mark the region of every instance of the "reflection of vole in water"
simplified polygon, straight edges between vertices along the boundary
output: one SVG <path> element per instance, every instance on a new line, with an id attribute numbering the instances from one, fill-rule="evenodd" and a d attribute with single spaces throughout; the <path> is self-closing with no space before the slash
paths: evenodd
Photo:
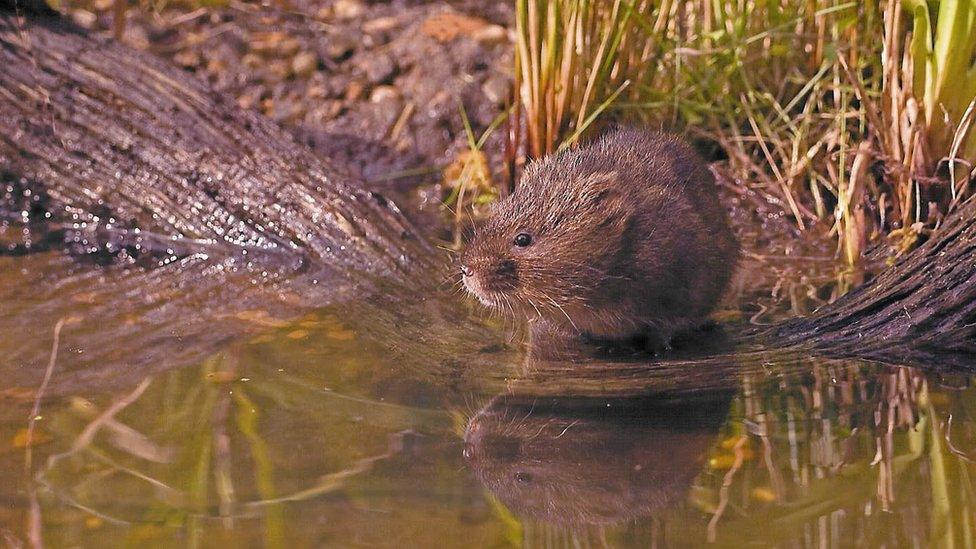
<path id="1" fill-rule="evenodd" d="M 726 396 L 707 403 L 700 402 L 678 408 L 632 401 L 598 399 L 572 401 L 511 396 L 498 397 L 469 421 L 465 435 L 465 458 L 483 484 L 517 515 L 567 527 L 616 523 L 650 514 L 682 499 L 704 463 L 706 452 L 726 414 L 729 400 Z"/>
<path id="2" fill-rule="evenodd" d="M 699 156 L 687 145 L 672 135 L 634 129 L 618 130 L 586 146 L 550 156 L 528 165 L 516 191 L 496 205 L 489 220 L 478 230 L 463 257 L 461 269 L 465 285 L 485 306 L 511 311 L 530 320 L 534 329 L 545 323 L 546 329 L 609 340 L 646 335 L 649 345 L 667 347 L 674 333 L 701 325 L 723 295 L 735 266 L 739 249 L 717 195 L 713 176 Z"/>

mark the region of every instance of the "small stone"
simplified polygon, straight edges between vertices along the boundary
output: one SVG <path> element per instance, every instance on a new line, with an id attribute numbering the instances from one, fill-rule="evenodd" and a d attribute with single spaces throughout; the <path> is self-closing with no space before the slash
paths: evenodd
<path id="1" fill-rule="evenodd" d="M 306 89 L 306 95 L 305 93 L 307 99 L 317 100 L 322 99 L 328 97 L 328 89 L 324 85 L 318 84 L 310 84 Z"/>
<path id="2" fill-rule="evenodd" d="M 329 100 L 324 103 L 315 105 L 308 112 L 305 117 L 305 124 L 312 126 L 320 126 L 333 119 L 341 113 L 343 109 L 342 102 L 335 100 Z"/>
<path id="3" fill-rule="evenodd" d="M 207 60 L 206 71 L 213 74 L 223 73 L 227 67 L 227 63 L 225 58 L 221 57 L 214 57 Z"/>
<path id="4" fill-rule="evenodd" d="M 292 71 L 297 76 L 307 76 L 313 73 L 318 68 L 318 59 L 315 53 L 305 51 L 298 54 L 292 59 Z"/>
<path id="5" fill-rule="evenodd" d="M 241 59 L 242 64 L 246 67 L 250 69 L 254 69 L 260 66 L 264 63 L 261 57 L 253 53 L 249 53 L 244 55 Z"/>
<path id="6" fill-rule="evenodd" d="M 362 30 L 366 33 L 371 34 L 385 32 L 389 31 L 395 28 L 400 24 L 396 17 L 388 16 L 390 17 L 381 17 L 365 22 L 362 26 Z"/>
<path id="7" fill-rule="evenodd" d="M 328 21 L 334 17 L 334 11 L 332 6 L 326 6 L 319 9 L 316 12 L 314 16 L 316 20 L 317 19 L 321 21 Z"/>
<path id="8" fill-rule="evenodd" d="M 131 25 L 127 26 L 124 38 L 125 43 L 137 49 L 145 50 L 149 48 L 151 42 L 148 34 L 145 28 L 140 25 Z"/>
<path id="9" fill-rule="evenodd" d="M 113 8 L 115 3 L 118 0 L 94 0 L 91 4 L 92 8 L 97 11 L 107 11 Z"/>
<path id="10" fill-rule="evenodd" d="M 396 66 L 394 60 L 387 54 L 370 55 L 363 61 L 362 66 L 368 81 L 373 84 L 378 84 L 388 82 L 393 76 L 396 70 Z"/>
<path id="11" fill-rule="evenodd" d="M 288 57 L 296 54 L 301 49 L 301 43 L 298 39 L 290 38 L 280 42 L 277 48 L 277 52 L 284 57 Z"/>
<path id="12" fill-rule="evenodd" d="M 330 118 L 334 118 L 340 115 L 344 111 L 344 107 L 341 101 L 335 100 L 326 103 L 325 108 L 327 113 Z"/>
<path id="13" fill-rule="evenodd" d="M 181 51 L 175 55 L 173 59 L 175 63 L 184 68 L 195 68 L 201 64 L 201 55 L 195 50 L 191 49 Z"/>
<path id="14" fill-rule="evenodd" d="M 335 60 L 341 59 L 345 57 L 357 47 L 358 41 L 356 37 L 349 33 L 340 32 L 329 36 L 325 52 L 328 58 Z"/>
<path id="15" fill-rule="evenodd" d="M 309 90 L 315 90 L 316 97 L 325 98 L 334 98 L 341 97 L 344 93 L 349 80 L 348 75 L 331 74 L 321 70 L 318 70 L 310 75 L 307 80 L 307 86 Z"/>
<path id="16" fill-rule="evenodd" d="M 263 73 L 266 81 L 273 82 L 279 82 L 286 79 L 291 73 L 291 65 L 288 61 L 282 60 L 275 60 L 266 64 L 266 69 Z"/>
<path id="17" fill-rule="evenodd" d="M 297 119 L 303 118 L 305 114 L 305 110 L 302 105 L 287 98 L 287 99 L 275 103 L 269 115 L 273 119 L 278 122 L 292 122 Z"/>
<path id="18" fill-rule="evenodd" d="M 511 84 L 508 79 L 496 75 L 488 78 L 481 87 L 484 94 L 489 101 L 496 105 L 504 105 L 508 100 L 511 89 Z"/>
<path id="19" fill-rule="evenodd" d="M 255 107 L 261 100 L 264 91 L 261 86 L 253 86 L 244 90 L 244 92 L 238 96 L 237 102 L 240 107 L 244 109 L 250 109 Z"/>
<path id="20" fill-rule="evenodd" d="M 353 19 L 361 16 L 365 11 L 365 7 L 362 2 L 355 0 L 337 0 L 333 5 L 333 12 L 336 17 L 340 19 Z"/>
<path id="21" fill-rule="evenodd" d="M 503 27 L 499 25 L 489 25 L 472 32 L 472 38 L 480 43 L 488 45 L 507 43 L 509 40 L 509 35 L 507 30 Z"/>
<path id="22" fill-rule="evenodd" d="M 372 92 L 370 96 L 370 102 L 377 103 L 387 101 L 399 101 L 401 97 L 400 91 L 394 86 L 385 85 L 376 87 Z"/>
<path id="23" fill-rule="evenodd" d="M 372 119 L 383 128 L 383 133 L 388 133 L 392 128 L 401 114 L 403 107 L 399 98 L 391 97 L 387 98 L 377 102 L 371 102 Z"/>
<path id="24" fill-rule="evenodd" d="M 362 97 L 366 87 L 366 84 L 360 80 L 351 80 L 345 90 L 344 98 L 348 102 L 355 101 Z"/>
<path id="25" fill-rule="evenodd" d="M 282 32 L 263 32 L 261 33 L 255 33 L 250 44 L 250 48 L 253 52 L 264 55 L 275 53 L 287 36 Z"/>
<path id="26" fill-rule="evenodd" d="M 72 12 L 71 17 L 74 23 L 86 29 L 90 29 L 93 28 L 97 21 L 97 16 L 89 11 L 80 9 Z"/>

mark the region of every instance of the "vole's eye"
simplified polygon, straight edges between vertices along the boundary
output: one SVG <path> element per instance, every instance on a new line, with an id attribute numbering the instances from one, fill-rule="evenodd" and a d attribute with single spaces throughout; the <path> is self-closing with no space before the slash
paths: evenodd
<path id="1" fill-rule="evenodd" d="M 515 236 L 514 240 L 514 244 L 519 247 L 524 247 L 529 246 L 532 242 L 532 237 L 527 233 L 520 233 Z"/>

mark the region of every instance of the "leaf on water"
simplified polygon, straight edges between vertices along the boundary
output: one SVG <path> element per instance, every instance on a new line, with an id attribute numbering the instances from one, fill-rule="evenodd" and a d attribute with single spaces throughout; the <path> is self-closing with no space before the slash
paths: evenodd
<path id="1" fill-rule="evenodd" d="M 211 372 L 205 375 L 207 380 L 216 383 L 227 383 L 235 381 L 239 378 L 236 373 L 232 371 L 217 371 L 215 372 Z"/>
<path id="2" fill-rule="evenodd" d="M 306 338 L 308 335 L 308 330 L 299 329 L 289 332 L 286 337 L 290 339 L 297 340 Z"/>
<path id="3" fill-rule="evenodd" d="M 736 461 L 736 453 L 721 453 L 710 458 L 708 462 L 709 467 L 713 470 L 726 470 L 732 468 Z M 749 461 L 755 457 L 755 454 L 753 450 L 747 447 L 743 447 L 739 452 L 741 452 L 743 462 Z"/>
<path id="4" fill-rule="evenodd" d="M 715 490 L 701 486 L 696 485 L 689 490 L 688 497 L 689 503 L 694 507 L 707 514 L 713 514 L 717 511 L 719 498 L 718 494 Z"/>
<path id="5" fill-rule="evenodd" d="M 720 444 L 721 448 L 728 450 L 733 450 L 736 446 L 741 444 L 743 449 L 750 449 L 750 446 L 748 437 L 743 436 L 734 436 L 724 439 Z"/>
<path id="6" fill-rule="evenodd" d="M 708 464 L 710 469 L 715 470 L 726 470 L 731 468 L 735 462 L 735 457 L 730 454 L 720 454 L 709 459 Z"/>
<path id="7" fill-rule="evenodd" d="M 263 326 L 279 328 L 290 325 L 286 321 L 271 317 L 266 310 L 247 310 L 239 312 L 234 315 L 234 318 L 255 324 Z"/>
<path id="8" fill-rule="evenodd" d="M 331 339 L 346 341 L 355 339 L 356 332 L 349 330 L 343 330 L 330 330 L 326 332 L 326 336 Z"/>
<path id="9" fill-rule="evenodd" d="M 1 390 L 0 391 L 0 400 L 6 399 L 30 401 L 34 399 L 36 394 L 35 390 L 31 388 L 21 387 L 13 387 Z"/>
<path id="10" fill-rule="evenodd" d="M 321 319 L 321 325 L 325 330 L 326 337 L 330 339 L 346 341 L 355 339 L 356 335 L 356 332 L 352 330 L 346 329 L 345 325 L 334 315 L 328 315 Z"/>
<path id="11" fill-rule="evenodd" d="M 77 293 L 70 296 L 70 300 L 75 303 L 92 304 L 96 301 L 98 294 L 95 292 L 83 292 L 81 293 Z"/>
<path id="12" fill-rule="evenodd" d="M 41 430 L 35 428 L 32 437 L 27 428 L 21 428 L 15 435 L 12 440 L 12 447 L 22 449 L 29 447 L 35 447 L 39 445 L 47 443 L 53 440 L 52 436 Z"/>

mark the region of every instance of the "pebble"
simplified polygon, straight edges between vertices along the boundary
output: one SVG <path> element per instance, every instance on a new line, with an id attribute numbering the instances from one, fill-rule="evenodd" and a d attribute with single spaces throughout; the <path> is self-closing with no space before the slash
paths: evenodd
<path id="1" fill-rule="evenodd" d="M 291 67 L 293 73 L 297 76 L 308 76 L 316 70 L 318 66 L 318 59 L 316 54 L 311 52 L 306 51 L 297 54 L 293 59 Z"/>
<path id="2" fill-rule="evenodd" d="M 393 59 L 387 54 L 383 53 L 369 56 L 363 59 L 361 66 L 369 82 L 373 84 L 380 84 L 389 81 L 393 76 L 396 70 L 396 65 Z"/>
<path id="3" fill-rule="evenodd" d="M 376 87 L 372 92 L 370 96 L 370 101 L 373 103 L 377 103 L 390 100 L 399 101 L 401 94 L 399 90 L 393 86 L 385 85 Z"/>
<path id="4" fill-rule="evenodd" d="M 360 98 L 365 90 L 366 86 L 364 82 L 355 79 L 350 81 L 345 91 L 344 97 L 346 101 L 354 101 Z"/>
<path id="5" fill-rule="evenodd" d="M 472 32 L 472 38 L 480 43 L 488 45 L 501 44 L 509 41 L 509 35 L 507 30 L 503 27 L 499 25 L 489 25 Z"/>
<path id="6" fill-rule="evenodd" d="M 87 29 L 91 29 L 97 21 L 97 16 L 89 11 L 80 9 L 72 12 L 71 17 L 75 24 Z"/>
<path id="7" fill-rule="evenodd" d="M 277 53 L 281 56 L 287 57 L 295 54 L 301 49 L 301 43 L 298 39 L 290 38 L 280 42 L 277 48 Z"/>
<path id="8" fill-rule="evenodd" d="M 313 17 L 321 21 L 326 21 L 331 20 L 334 16 L 334 11 L 332 6 L 325 6 L 318 9 Z"/>
<path id="9" fill-rule="evenodd" d="M 398 96 L 385 95 L 375 102 L 371 96 L 371 103 L 373 107 L 373 115 L 380 126 L 384 128 L 384 133 L 388 132 L 393 126 L 399 117 L 403 108 L 402 103 Z"/>
<path id="10" fill-rule="evenodd" d="M 252 69 L 256 68 L 262 65 L 264 61 L 257 54 L 249 53 L 244 55 L 241 59 L 241 63 L 247 68 Z"/>
<path id="11" fill-rule="evenodd" d="M 255 33 L 250 43 L 250 50 L 256 53 L 265 55 L 275 53 L 278 49 L 279 45 L 285 38 L 284 32 L 268 32 L 266 33 Z"/>
<path id="12" fill-rule="evenodd" d="M 148 49 L 150 46 L 150 38 L 145 28 L 137 25 L 128 25 L 125 32 L 124 41 L 129 45 L 137 49 Z"/>
<path id="13" fill-rule="evenodd" d="M 326 56 L 331 59 L 336 60 L 340 59 L 346 56 L 355 49 L 358 44 L 357 38 L 349 32 L 337 32 L 328 37 L 325 49 Z"/>
<path id="14" fill-rule="evenodd" d="M 178 52 L 173 58 L 176 63 L 182 67 L 187 68 L 195 68 L 201 64 L 201 56 L 196 50 L 190 49 L 189 49 Z"/>
<path id="15" fill-rule="evenodd" d="M 396 28 L 399 24 L 399 20 L 395 17 L 389 16 L 391 17 L 381 17 L 363 23 L 362 28 L 363 32 L 370 34 L 385 32 Z"/>
<path id="16" fill-rule="evenodd" d="M 336 0 L 333 6 L 333 12 L 335 16 L 340 19 L 353 19 L 361 16 L 365 11 L 365 7 L 362 2 L 355 0 Z"/>
<path id="17" fill-rule="evenodd" d="M 310 84 L 306 90 L 306 99 L 319 100 L 328 97 L 328 89 L 326 86 L 319 84 Z"/>
<path id="18" fill-rule="evenodd" d="M 291 64 L 285 60 L 274 60 L 267 63 L 263 72 L 267 81 L 272 82 L 279 82 L 287 78 L 291 73 Z"/>
<path id="19" fill-rule="evenodd" d="M 241 108 L 248 109 L 254 108 L 259 103 L 264 92 L 264 88 L 261 86 L 251 86 L 243 91 L 238 98 L 238 104 Z"/>

